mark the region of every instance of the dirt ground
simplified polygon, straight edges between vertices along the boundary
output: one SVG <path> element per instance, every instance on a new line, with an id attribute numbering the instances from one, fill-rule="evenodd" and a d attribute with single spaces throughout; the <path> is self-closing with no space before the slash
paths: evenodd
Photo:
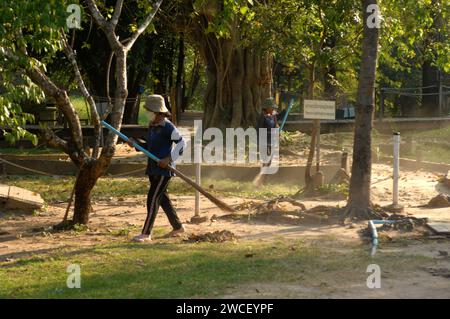
<path id="1" fill-rule="evenodd" d="M 113 202 L 99 202 L 94 204 L 94 209 L 88 231 L 80 232 L 49 232 L 49 227 L 61 221 L 65 211 L 66 203 L 50 205 L 39 215 L 25 215 L 1 216 L 0 253 L 0 265 L 25 256 L 50 252 L 61 247 L 74 248 L 118 241 L 126 241 L 139 232 L 146 215 L 145 197 L 117 199 Z M 275 283 L 271 284 L 259 284 L 234 287 L 223 297 L 278 298 L 352 298 L 356 297 L 411 298 L 419 297 L 424 298 L 450 298 L 450 277 L 436 276 L 425 270 L 419 270 L 415 273 L 405 273 L 394 276 L 385 273 L 383 284 L 386 289 L 368 289 L 362 281 L 360 286 L 340 287 L 330 284 L 323 286 L 318 283 L 317 287 Z M 208 216 L 208 221 L 199 225 L 187 223 L 188 235 L 223 230 L 232 231 L 241 241 L 252 240 L 266 240 L 300 238 L 307 240 L 333 236 L 340 242 L 353 243 L 361 243 L 360 229 L 366 228 L 367 223 L 358 223 L 350 227 L 339 225 L 290 223 L 269 219 L 254 218 L 245 211 L 239 212 L 248 218 L 237 219 L 222 218 L 226 213 L 222 212 L 203 197 L 201 203 L 202 216 Z M 441 191 L 450 194 L 450 190 L 439 189 L 436 175 L 426 171 L 403 172 L 400 184 L 400 200 L 405 206 L 405 214 L 417 217 L 428 217 L 430 221 L 450 221 L 450 208 L 429 209 L 422 206 Z M 399 251 L 405 254 L 420 255 L 436 258 L 439 267 L 450 272 L 450 258 L 441 258 L 440 251 L 447 252 L 450 256 L 450 240 L 416 240 L 412 238 L 408 245 L 397 247 L 384 246 L 376 254 L 385 254 Z M 374 164 L 372 202 L 382 205 L 390 205 L 392 198 L 391 168 L 386 165 Z M 194 196 L 171 196 L 182 221 L 188 222 L 193 215 Z M 171 228 L 162 210 L 156 220 L 155 226 L 158 231 L 154 242 L 167 240 L 161 236 Z M 344 206 L 345 200 L 326 200 L 318 198 L 310 200 L 300 200 L 308 209 L 319 205 Z M 230 206 L 245 203 L 246 198 L 223 198 Z M 295 209 L 286 205 L 285 210 Z"/>

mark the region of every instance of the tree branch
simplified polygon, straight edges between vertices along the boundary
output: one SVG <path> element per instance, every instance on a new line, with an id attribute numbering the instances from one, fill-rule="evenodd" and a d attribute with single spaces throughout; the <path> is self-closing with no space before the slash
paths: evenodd
<path id="1" fill-rule="evenodd" d="M 94 19 L 96 23 L 104 32 L 107 38 L 110 45 L 113 50 L 118 48 L 122 48 L 123 46 L 118 39 L 114 31 L 114 25 L 106 20 L 101 13 L 96 5 L 94 0 L 85 0 L 91 15 Z"/>
<path id="2" fill-rule="evenodd" d="M 109 56 L 108 62 L 106 78 L 106 93 L 108 101 L 108 105 L 107 109 L 103 115 L 103 120 L 107 118 L 107 117 L 111 112 L 113 107 L 111 98 L 110 93 L 110 74 L 112 62 L 114 55 L 114 51 L 111 51 L 110 58 Z"/>
<path id="3" fill-rule="evenodd" d="M 45 140 L 46 144 L 54 148 L 62 150 L 64 153 L 68 154 L 71 159 L 78 168 L 81 164 L 79 157 L 78 159 L 78 154 L 76 150 L 71 149 L 68 142 L 61 138 L 57 136 L 55 132 L 48 128 L 46 128 L 42 130 L 42 132 L 41 137 Z"/>
<path id="4" fill-rule="evenodd" d="M 117 0 L 113 16 L 110 22 L 112 24 L 113 28 L 114 29 L 115 29 L 118 23 L 119 17 L 120 17 L 123 5 L 124 0 Z"/>
<path id="5" fill-rule="evenodd" d="M 81 126 L 79 119 L 66 91 L 59 89 L 41 70 L 36 67 L 34 67 L 25 71 L 29 78 L 44 91 L 45 94 L 54 98 L 58 107 L 63 113 L 68 122 L 74 144 L 75 144 L 80 156 L 82 156 L 83 160 L 88 156 L 84 153 L 83 144 L 83 136 Z"/>
<path id="6" fill-rule="evenodd" d="M 78 86 L 86 100 L 87 100 L 90 107 L 91 114 L 94 127 L 95 137 L 95 144 L 93 148 L 93 152 L 92 157 L 96 160 L 98 157 L 100 143 L 101 131 L 100 118 L 96 107 L 95 102 L 92 96 L 87 89 L 78 66 L 76 59 L 75 54 L 72 48 L 68 43 L 67 39 L 65 35 L 64 30 L 61 30 L 61 40 L 63 44 L 64 50 L 65 53 L 73 67 L 77 82 Z"/>
<path id="7" fill-rule="evenodd" d="M 19 66 L 25 74 L 38 86 L 42 89 L 46 96 L 52 97 L 56 102 L 57 107 L 62 111 L 69 124 L 72 140 L 77 149 L 78 153 L 81 157 L 78 161 L 83 161 L 87 156 L 84 151 L 83 146 L 83 136 L 79 119 L 66 91 L 62 90 L 55 85 L 52 80 L 48 77 L 36 66 L 29 67 L 25 65 Z M 15 62 L 20 61 L 20 57 L 14 52 L 8 48 L 0 47 L 0 54 Z M 26 54 L 24 57 L 30 59 Z"/>
<path id="8" fill-rule="evenodd" d="M 128 50 L 130 50 L 134 43 L 137 39 L 145 30 L 149 25 L 153 19 L 159 9 L 161 5 L 163 0 L 158 0 L 158 2 L 153 6 L 153 10 L 145 19 L 143 23 L 139 26 L 137 31 L 131 36 L 129 41 L 128 42 L 125 47 Z"/>
<path id="9" fill-rule="evenodd" d="M 56 135 L 51 129 L 47 128 L 43 128 L 42 131 L 42 136 L 47 143 L 49 145 L 56 148 L 60 149 L 66 153 L 67 155 L 69 151 L 68 143 L 64 140 Z"/>
<path id="10" fill-rule="evenodd" d="M 103 28 L 107 28 L 108 23 L 99 10 L 97 6 L 93 0 L 85 0 L 85 1 L 92 16 L 96 22 L 99 27 Z"/>

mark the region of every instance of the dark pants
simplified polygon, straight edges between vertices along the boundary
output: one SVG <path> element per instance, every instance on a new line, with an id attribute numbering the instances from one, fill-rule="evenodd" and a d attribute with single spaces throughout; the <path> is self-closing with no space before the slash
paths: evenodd
<path id="1" fill-rule="evenodd" d="M 150 187 L 147 198 L 147 216 L 142 232 L 142 234 L 150 235 L 160 206 L 162 207 L 169 220 L 170 223 L 175 230 L 181 229 L 182 225 L 170 200 L 167 193 L 167 187 L 171 178 L 170 176 L 154 175 L 149 175 Z"/>

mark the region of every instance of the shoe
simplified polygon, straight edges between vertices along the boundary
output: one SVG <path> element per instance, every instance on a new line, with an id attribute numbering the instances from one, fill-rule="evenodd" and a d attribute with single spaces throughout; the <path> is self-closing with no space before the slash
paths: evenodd
<path id="1" fill-rule="evenodd" d="M 184 226 L 183 225 L 180 229 L 174 230 L 173 230 L 163 237 L 177 237 L 186 232 L 186 230 Z"/>
<path id="2" fill-rule="evenodd" d="M 134 242 L 147 242 L 152 240 L 150 235 L 146 235 L 143 234 L 136 236 L 131 240 Z"/>

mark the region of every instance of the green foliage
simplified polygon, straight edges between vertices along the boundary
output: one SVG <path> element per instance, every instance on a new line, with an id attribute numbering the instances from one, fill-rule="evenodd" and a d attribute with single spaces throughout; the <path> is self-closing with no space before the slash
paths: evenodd
<path id="1" fill-rule="evenodd" d="M 66 27 L 66 19 L 69 14 L 65 11 L 69 1 L 43 0 L 28 1 L 24 0 L 3 0 L 0 9 L 0 121 L 5 137 L 9 142 L 13 143 L 25 137 L 37 145 L 37 137 L 22 128 L 28 122 L 33 122 L 33 116 L 22 111 L 21 104 L 28 101 L 40 102 L 44 101 L 44 94 L 25 74 L 26 70 L 34 66 L 38 67 L 45 71 L 46 65 L 52 61 L 57 52 L 61 51 L 60 30 Z M 7 132 L 6 128 L 12 130 Z"/>
<path id="2" fill-rule="evenodd" d="M 0 177 L 0 183 L 22 187 L 40 194 L 46 202 L 67 201 L 73 188 L 74 178 L 69 176 L 55 178 L 56 177 L 29 175 L 11 176 Z M 202 185 L 206 187 L 213 185 L 213 190 L 210 191 L 233 196 L 251 198 L 270 198 L 281 195 L 294 195 L 299 187 L 286 184 L 268 184 L 255 189 L 252 182 L 245 182 L 227 179 L 216 179 L 206 178 L 202 180 Z M 126 197 L 143 196 L 147 194 L 149 185 L 147 178 L 143 177 L 111 178 L 106 177 L 98 180 L 93 192 L 93 200 L 111 201 Z M 174 179 L 169 185 L 169 193 L 175 195 L 194 195 L 194 190 L 186 185 L 181 179 Z"/>
<path id="3" fill-rule="evenodd" d="M 312 69 L 320 70 L 335 65 L 351 74 L 340 74 L 339 78 L 355 78 L 351 61 L 356 58 L 359 47 L 354 45 L 360 38 L 362 26 L 359 20 L 360 8 L 360 2 L 352 0 L 336 1 L 329 1 L 311 0 L 307 1 L 295 0 L 281 0 L 253 6 L 255 15 L 253 20 L 245 25 L 245 32 L 247 41 L 256 42 L 259 47 L 274 53 L 277 61 L 290 68 L 291 72 L 300 71 L 300 82 L 294 85 L 301 86 L 308 77 Z M 337 87 L 348 90 L 354 83 L 339 82 L 336 78 L 332 79 Z"/>
<path id="4" fill-rule="evenodd" d="M 354 93 L 357 87 L 361 37 L 362 33 L 361 0 L 286 0 L 268 1 L 234 0 L 173 0 L 163 8 L 164 18 L 160 19 L 159 15 L 146 31 L 148 37 L 134 48 L 129 57 L 130 64 L 139 64 L 139 69 L 145 68 L 159 78 L 150 78 L 151 87 L 159 88 L 155 81 L 169 78 L 174 71 L 177 32 L 185 32 L 187 49 L 192 45 L 193 18 L 201 16 L 206 25 L 206 33 L 214 34 L 218 38 L 238 37 L 239 45 L 273 53 L 276 61 L 285 66 L 293 74 L 291 89 L 304 91 L 312 68 L 315 75 L 317 98 L 324 90 L 323 73 L 327 68 L 336 67 L 336 75 L 330 79 L 340 92 Z M 32 116 L 23 112 L 21 105 L 28 101 L 42 102 L 44 98 L 43 92 L 27 78 L 24 71 L 31 66 L 38 66 L 49 74 L 55 82 L 70 89 L 74 88 L 72 72 L 67 72 L 68 65 L 67 60 L 61 57 L 60 31 L 66 30 L 67 4 L 80 1 L 52 0 L 3 0 L 0 9 L 0 126 L 10 128 L 12 132 L 4 132 L 7 139 L 12 143 L 24 137 L 36 142 L 36 137 L 26 132 L 22 127 L 27 122 L 32 122 Z M 381 30 L 378 86 L 401 87 L 419 86 L 421 79 L 421 67 L 424 61 L 429 61 L 444 72 L 450 72 L 449 9 L 448 0 L 379 0 L 383 21 Z M 137 0 L 127 2 L 117 28 L 122 39 L 126 39 L 152 10 L 153 1 Z M 80 61 L 81 69 L 88 73 L 87 69 L 101 70 L 108 52 L 104 52 L 100 49 L 93 55 L 97 57 L 84 63 Z M 80 30 L 78 53 L 95 50 L 93 44 L 85 39 L 94 38 L 95 30 Z M 206 76 L 202 70 L 198 95 L 191 99 L 193 109 L 199 109 L 206 84 Z M 199 53 L 191 48 L 186 53 L 185 79 L 189 79 L 193 61 Z M 111 19 L 114 9 L 113 2 L 97 1 L 98 7 L 107 19 Z M 150 49 L 146 48 L 147 43 L 154 43 L 154 58 L 151 66 L 148 58 Z M 386 100 L 386 108 L 395 114 L 395 101 Z M 6 56 L 6 50 L 16 56 L 13 60 Z M 82 13 L 82 19 L 89 25 L 87 15 Z M 92 82 L 95 76 L 88 76 Z"/>
<path id="5" fill-rule="evenodd" d="M 440 1 L 422 0 L 385 0 L 380 1 L 383 20 L 380 37 L 380 64 L 382 71 L 379 76 L 383 84 L 390 87 L 415 86 L 420 86 L 420 75 L 411 78 L 415 69 L 420 69 L 424 61 L 428 60 L 445 72 L 450 72 L 450 57 L 448 53 L 450 51 L 449 30 L 448 18 L 450 13 L 450 7 L 447 0 Z M 408 86 L 408 80 L 413 82 Z"/>
<path id="6" fill-rule="evenodd" d="M 129 235 L 132 231 L 134 229 L 132 229 L 128 227 L 129 228 L 124 228 L 117 230 L 113 231 L 112 234 L 114 236 L 120 237 L 125 236 L 125 237 Z"/>
<path id="7" fill-rule="evenodd" d="M 215 34 L 217 38 L 229 38 L 233 30 L 233 26 L 241 21 L 252 21 L 254 14 L 250 8 L 254 5 L 252 0 L 225 0 L 221 1 L 215 0 L 194 0 L 193 5 L 194 11 L 193 16 L 202 14 L 208 18 L 208 25 L 206 29 L 206 33 L 211 33 Z"/>
<path id="8" fill-rule="evenodd" d="M 318 189 L 319 192 L 325 194 L 334 194 L 338 195 L 340 194 L 345 196 L 346 198 L 349 194 L 349 185 L 344 183 L 345 184 L 327 184 L 319 188 Z"/>
<path id="9" fill-rule="evenodd" d="M 298 139 L 297 132 L 281 131 L 280 134 L 280 146 L 285 146 L 287 147 L 299 142 Z"/>
<path id="10" fill-rule="evenodd" d="M 84 232 L 88 231 L 88 226 L 83 224 L 77 224 L 73 225 L 73 230 L 76 232 Z"/>

